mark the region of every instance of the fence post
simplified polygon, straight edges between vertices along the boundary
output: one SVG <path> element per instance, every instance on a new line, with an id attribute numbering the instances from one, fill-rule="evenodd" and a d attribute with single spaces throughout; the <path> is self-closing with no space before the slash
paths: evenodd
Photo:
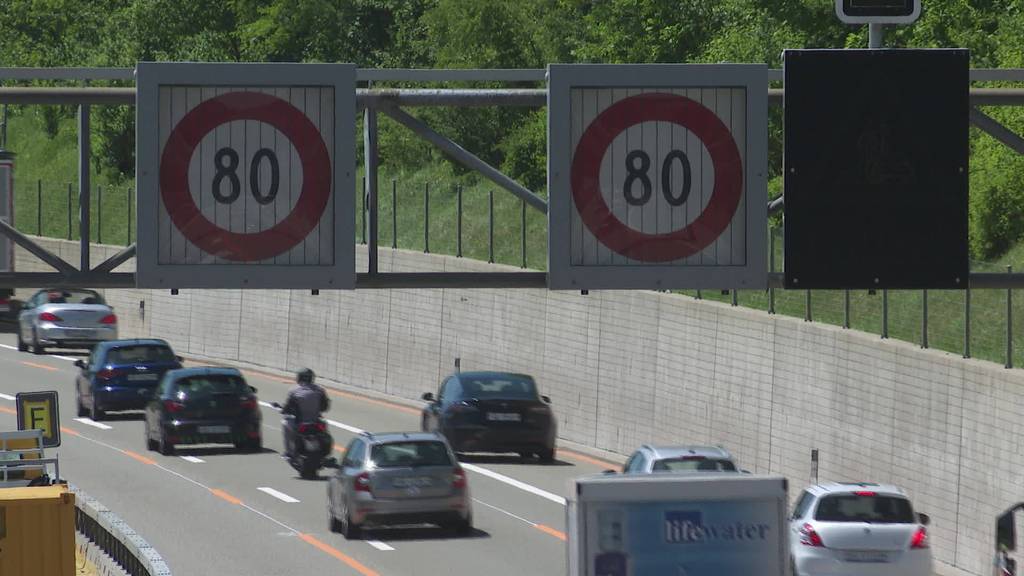
<path id="1" fill-rule="evenodd" d="M 72 238 L 72 184 L 68 182 L 67 193 L 67 236 L 66 238 L 69 242 Z"/>
<path id="2" fill-rule="evenodd" d="M 97 242 L 101 244 L 102 242 L 102 186 L 98 186 L 97 189 Z"/>
<path id="3" fill-rule="evenodd" d="M 367 106 L 364 111 L 364 163 L 365 167 L 364 186 L 365 202 L 368 206 L 369 228 L 368 261 L 368 274 L 378 274 L 379 220 L 379 191 L 378 186 L 379 164 L 378 132 L 377 123 L 377 110 Z M 364 226 L 364 239 L 367 232 Z M 368 211 L 364 210 L 364 219 Z"/>
<path id="4" fill-rule="evenodd" d="M 361 219 L 362 229 L 362 244 L 367 244 L 367 200 L 366 179 L 365 175 L 362 179 Z"/>
<path id="5" fill-rule="evenodd" d="M 42 214 L 42 188 L 41 179 L 37 179 L 37 236 L 42 236 L 41 230 Z"/>
<path id="6" fill-rule="evenodd" d="M 132 189 L 128 187 L 127 192 L 127 199 L 126 203 L 127 207 L 127 240 L 126 245 L 130 245 L 132 238 Z"/>
<path id="7" fill-rule="evenodd" d="M 396 179 L 392 179 L 392 221 L 393 235 L 392 248 L 397 250 L 397 183 Z"/>
<path id="8" fill-rule="evenodd" d="M 773 273 L 775 272 L 775 238 L 774 229 L 769 229 L 769 244 L 770 248 L 769 257 L 769 271 Z M 768 289 L 768 295 L 769 299 L 768 306 L 768 314 L 775 314 L 775 291 L 774 287 L 770 285 Z"/>
<path id="9" fill-rule="evenodd" d="M 964 358 L 971 358 L 970 344 L 971 332 L 970 328 L 971 320 L 971 296 L 969 284 L 964 291 L 964 332 L 963 355 Z"/>
<path id="10" fill-rule="evenodd" d="M 734 288 L 734 289 L 731 290 L 731 305 L 734 307 L 738 306 L 738 290 Z"/>
<path id="11" fill-rule="evenodd" d="M 425 183 L 424 194 L 424 253 L 430 253 L 429 246 L 429 182 Z"/>
<path id="12" fill-rule="evenodd" d="M 850 292 L 848 289 L 844 291 L 844 318 L 843 329 L 850 329 Z"/>
<path id="13" fill-rule="evenodd" d="M 495 260 L 494 253 L 494 191 L 492 188 L 489 192 L 489 262 L 493 264 Z"/>
<path id="14" fill-rule="evenodd" d="M 695 295 L 695 299 L 697 300 L 701 300 L 702 298 L 702 293 L 701 289 L 697 289 Z"/>
<path id="15" fill-rule="evenodd" d="M 921 347 L 926 349 L 929 348 L 928 335 L 928 290 L 925 288 L 922 292 L 922 332 Z"/>
<path id="16" fill-rule="evenodd" d="M 1008 370 L 1013 367 L 1013 350 L 1012 329 L 1013 325 L 1012 316 L 1012 288 L 1007 288 L 1006 293 L 1006 362 L 1005 366 Z M 1008 274 L 1012 274 L 1012 266 L 1007 264 L 1006 269 Z"/>
<path id="17" fill-rule="evenodd" d="M 807 323 L 813 321 L 812 310 L 812 303 L 811 290 L 806 290 L 805 303 L 805 315 L 804 319 Z"/>
<path id="18" fill-rule="evenodd" d="M 462 232 L 463 210 L 463 186 L 458 184 L 457 189 L 457 257 L 463 257 L 462 242 Z"/>
<path id="19" fill-rule="evenodd" d="M 888 289 L 883 289 L 882 294 L 883 299 L 882 303 L 883 307 L 882 314 L 882 331 L 881 338 L 886 339 L 888 338 Z"/>

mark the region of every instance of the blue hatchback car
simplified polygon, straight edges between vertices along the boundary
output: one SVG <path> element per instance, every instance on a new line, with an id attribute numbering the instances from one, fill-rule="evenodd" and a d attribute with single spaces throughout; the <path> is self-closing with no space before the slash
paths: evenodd
<path id="1" fill-rule="evenodd" d="M 165 372 L 182 367 L 180 357 L 176 356 L 169 344 L 162 339 L 134 339 L 130 340 L 114 340 L 100 343 L 95 346 L 88 360 L 79 360 L 74 364 L 81 369 L 76 379 L 77 411 L 80 417 L 90 416 L 94 421 L 101 420 L 108 411 L 112 412 L 144 409 Z"/>

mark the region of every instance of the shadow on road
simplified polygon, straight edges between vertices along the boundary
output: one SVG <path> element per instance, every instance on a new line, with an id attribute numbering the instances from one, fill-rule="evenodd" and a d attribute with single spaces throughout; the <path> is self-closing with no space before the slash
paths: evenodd
<path id="1" fill-rule="evenodd" d="M 232 446 L 203 446 L 189 447 L 175 446 L 175 454 L 181 456 L 191 456 L 200 457 L 204 456 L 235 455 L 253 455 L 254 453 L 241 451 Z M 254 454 L 277 454 L 277 451 L 269 448 L 263 447 L 260 452 Z"/>
<path id="2" fill-rule="evenodd" d="M 468 454 L 460 453 L 457 458 L 461 462 L 473 464 L 517 464 L 547 466 L 568 466 L 572 467 L 576 464 L 556 459 L 549 463 L 542 463 L 538 458 L 523 458 L 517 455 L 483 454 Z"/>
<path id="3" fill-rule="evenodd" d="M 457 535 L 451 530 L 430 526 L 416 526 L 412 527 L 399 527 L 369 528 L 365 529 L 365 538 L 396 542 L 401 541 L 438 541 L 492 538 L 488 532 L 474 528 L 470 534 L 463 536 Z"/>

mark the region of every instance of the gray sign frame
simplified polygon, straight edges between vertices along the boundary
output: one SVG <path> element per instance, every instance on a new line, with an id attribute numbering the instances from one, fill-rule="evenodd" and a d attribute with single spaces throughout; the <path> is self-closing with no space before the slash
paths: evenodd
<path id="1" fill-rule="evenodd" d="M 548 289 L 708 289 L 765 288 L 767 284 L 767 117 L 768 66 L 761 64 L 653 64 L 647 65 L 553 64 L 548 67 L 548 181 L 549 201 L 548 224 Z M 570 252 L 571 219 L 576 208 L 571 197 L 572 136 L 571 119 L 571 91 L 575 88 L 746 88 L 746 121 L 744 183 L 746 260 L 744 265 L 573 265 Z"/>
<path id="2" fill-rule="evenodd" d="M 356 280 L 355 261 L 355 186 L 356 66 L 352 64 L 307 64 L 161 63 L 141 62 L 136 69 L 137 99 L 136 133 L 137 149 L 137 263 L 136 280 L 138 288 L 253 288 L 276 289 L 354 289 Z M 332 265 L 218 264 L 158 264 L 158 254 L 159 168 L 158 98 L 160 86 L 219 87 L 243 86 L 288 87 L 330 87 L 334 91 L 333 162 L 332 197 L 334 230 L 333 261 Z"/>

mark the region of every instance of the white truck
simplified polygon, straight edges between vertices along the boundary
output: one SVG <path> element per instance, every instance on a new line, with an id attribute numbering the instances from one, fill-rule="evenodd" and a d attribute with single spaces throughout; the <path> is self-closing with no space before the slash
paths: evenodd
<path id="1" fill-rule="evenodd" d="M 789 573 L 787 523 L 787 480 L 780 476 L 764 476 L 727 473 L 660 473 L 645 475 L 596 475 L 576 479 L 567 506 L 569 576 L 784 576 Z"/>

